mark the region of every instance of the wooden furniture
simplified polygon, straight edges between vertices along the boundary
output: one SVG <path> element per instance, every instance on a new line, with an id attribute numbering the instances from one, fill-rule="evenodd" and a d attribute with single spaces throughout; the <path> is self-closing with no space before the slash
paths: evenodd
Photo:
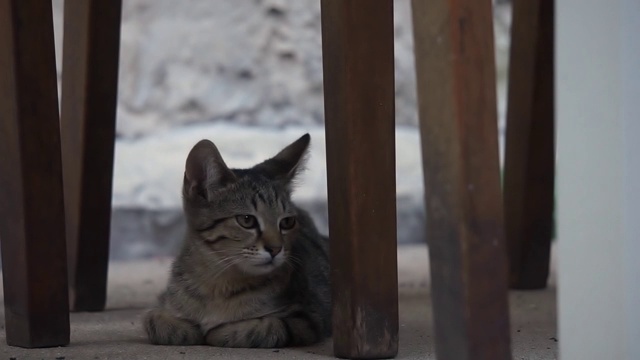
<path id="1" fill-rule="evenodd" d="M 396 356 L 398 349 L 398 303 L 395 168 L 393 21 L 393 0 L 361 0 L 357 1 L 321 0 L 323 51 L 329 219 L 331 238 L 331 250 L 334 350 L 336 356 L 346 358 L 386 358 Z"/>
<path id="2" fill-rule="evenodd" d="M 65 0 L 61 110 L 61 129 L 64 187 L 66 209 L 67 239 L 69 263 L 69 275 L 72 309 L 80 311 L 95 311 L 104 309 L 106 296 L 112 190 L 113 163 L 120 35 L 121 0 L 98 1 L 94 0 Z"/>
<path id="3" fill-rule="evenodd" d="M 519 289 L 540 289 L 546 287 L 549 270 L 550 249 L 553 230 L 555 167 L 554 110 L 554 0 L 533 1 L 515 0 L 513 4 L 513 17 L 508 96 L 507 129 L 505 157 L 504 184 L 506 232 L 509 254 L 511 287 Z"/>
<path id="4" fill-rule="evenodd" d="M 4 283 L 5 323 L 8 344 L 26 347 L 36 347 L 66 344 L 69 340 L 69 329 L 65 232 L 57 90 L 51 3 L 37 0 L 1 0 L 0 5 L 0 231 Z"/>
<path id="5" fill-rule="evenodd" d="M 507 290 L 507 274 L 498 150 L 494 52 L 491 2 L 474 0 L 413 0 L 415 50 L 423 160 L 424 166 L 427 221 L 436 345 L 436 351 L 439 359 L 507 359 L 511 358 Z"/>
<path id="6" fill-rule="evenodd" d="M 74 310 L 102 310 L 105 304 L 121 1 L 66 0 L 61 121 L 58 132 L 57 93 L 50 2 L 38 0 L 0 0 L 0 228 L 4 272 L 7 343 L 24 347 L 54 346 L 69 344 L 69 302 Z M 437 353 L 440 359 L 510 359 L 506 256 L 498 158 L 491 0 L 413 0 L 413 10 L 421 134 L 424 165 Z M 395 194 L 393 29 L 392 0 L 321 0 L 322 24 L 333 293 L 334 349 L 336 356 L 352 358 L 387 358 L 398 354 L 398 313 Z M 546 231 L 533 238 L 522 236 L 531 230 L 530 215 L 550 216 L 547 202 L 538 208 L 526 194 L 530 186 L 546 196 L 550 184 L 539 185 L 534 175 L 548 168 L 549 153 L 536 158 L 533 151 L 541 141 L 548 146 L 549 124 L 533 129 L 532 113 L 548 116 L 549 59 L 543 49 L 549 42 L 530 40 L 548 29 L 548 7 L 541 7 L 533 23 L 514 27 L 514 34 L 528 51 L 514 50 L 511 58 L 531 66 L 511 68 L 525 83 L 510 86 L 509 136 L 527 140 L 524 148 L 508 139 L 508 148 L 520 158 L 508 157 L 506 199 L 508 228 L 512 273 L 527 274 L 545 271 Z M 527 22 L 525 1 L 517 2 L 518 21 Z"/>

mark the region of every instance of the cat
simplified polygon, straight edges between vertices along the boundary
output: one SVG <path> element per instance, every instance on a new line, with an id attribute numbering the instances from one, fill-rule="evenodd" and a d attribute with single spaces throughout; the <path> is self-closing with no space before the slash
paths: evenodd
<path id="1" fill-rule="evenodd" d="M 187 233 L 181 251 L 174 261 L 166 290 L 160 295 L 158 305 L 146 313 L 143 320 L 144 328 L 151 344 L 186 345 L 206 344 L 223 347 L 250 347 L 269 348 L 315 344 L 331 335 L 331 301 L 329 277 L 328 238 L 320 235 L 309 215 L 292 202 L 291 195 L 296 177 L 304 167 L 310 141 L 310 134 L 305 134 L 273 157 L 249 169 L 229 169 L 217 148 L 211 141 L 203 140 L 194 145 L 187 158 L 183 184 L 183 207 L 187 223 Z"/>

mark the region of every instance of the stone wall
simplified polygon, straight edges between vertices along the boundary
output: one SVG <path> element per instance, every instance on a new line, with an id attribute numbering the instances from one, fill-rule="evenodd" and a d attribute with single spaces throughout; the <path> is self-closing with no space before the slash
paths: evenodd
<path id="1" fill-rule="evenodd" d="M 180 205 L 180 184 L 183 164 L 190 146 L 202 137 L 210 138 L 217 143 L 230 166 L 246 166 L 263 159 L 303 132 L 311 132 L 315 143 L 309 170 L 298 192 L 298 199 L 313 215 L 320 229 L 327 232 L 326 170 L 324 162 L 323 107 L 320 0 L 123 0 L 118 108 L 111 251 L 112 259 L 131 259 L 143 257 L 172 255 L 179 246 L 184 228 Z M 402 130 L 397 133 L 398 225 L 398 243 L 424 241 L 424 215 L 421 165 L 418 135 L 410 0 L 395 0 L 394 4 L 396 121 Z M 495 7 L 496 56 L 500 114 L 504 113 L 504 94 L 509 36 L 510 6 L 502 4 Z M 63 0 L 53 0 L 58 64 L 61 60 Z"/>
<path id="2" fill-rule="evenodd" d="M 158 129 L 192 123 L 229 121 L 239 124 L 273 126 L 323 124 L 320 0 L 124 0 L 121 39 L 118 115 L 118 136 L 140 136 Z M 396 122 L 401 125 L 417 125 L 410 0 L 395 0 L 395 12 Z M 505 78 L 509 15 L 508 6 L 496 6 L 496 50 L 499 79 Z M 54 0 L 58 30 L 61 24 L 62 0 Z M 62 31 L 57 31 L 60 46 Z"/>

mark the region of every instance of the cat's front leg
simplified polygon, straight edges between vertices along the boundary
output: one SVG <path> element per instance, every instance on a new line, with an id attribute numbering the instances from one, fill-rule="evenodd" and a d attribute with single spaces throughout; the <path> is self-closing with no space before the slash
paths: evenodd
<path id="1" fill-rule="evenodd" d="M 184 319 L 178 318 L 165 309 L 161 308 L 156 308 L 146 313 L 143 319 L 144 328 L 151 343 L 162 345 L 198 345 L 203 343 L 203 335 L 198 324 Z"/>
<path id="2" fill-rule="evenodd" d="M 218 326 L 208 331 L 205 338 L 206 343 L 213 346 L 222 347 L 249 348 L 274 348 L 286 346 L 289 342 L 289 334 L 285 325 L 281 319 L 276 317 L 265 317 L 228 323 Z"/>

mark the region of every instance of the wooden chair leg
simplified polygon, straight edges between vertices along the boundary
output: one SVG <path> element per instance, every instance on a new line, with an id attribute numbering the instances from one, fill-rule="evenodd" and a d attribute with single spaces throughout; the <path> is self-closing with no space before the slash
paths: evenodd
<path id="1" fill-rule="evenodd" d="M 67 233 L 72 309 L 80 311 L 98 311 L 104 309 L 106 298 L 114 150 L 121 9 L 121 0 L 66 0 L 64 8 L 64 39 L 61 123 Z"/>
<path id="2" fill-rule="evenodd" d="M 491 0 L 414 0 L 412 4 L 420 120 L 424 169 L 433 306 L 437 358 L 442 359 L 471 360 L 498 360 L 511 358 L 507 288 L 507 272 L 506 253 L 503 235 L 503 220 L 498 151 L 494 55 Z"/>
<path id="3" fill-rule="evenodd" d="M 51 2 L 36 0 L 0 0 L 0 230 L 4 284 L 6 340 L 9 345 L 24 347 L 42 347 L 66 345 L 69 341 L 69 326 L 64 214 L 55 59 Z"/>
<path id="4" fill-rule="evenodd" d="M 540 289 L 546 287 L 549 270 L 549 263 L 553 221 L 555 169 L 554 120 L 553 18 L 554 0 L 536 1 L 514 0 L 509 78 L 506 145 L 504 177 L 504 189 L 506 234 L 510 260 L 510 286 L 519 289 Z"/>
<path id="5" fill-rule="evenodd" d="M 321 0 L 328 184 L 329 217 L 332 273 L 334 351 L 336 356 L 348 358 L 388 358 L 396 355 L 398 346 L 398 304 L 395 182 L 393 5 L 391 0 Z"/>

